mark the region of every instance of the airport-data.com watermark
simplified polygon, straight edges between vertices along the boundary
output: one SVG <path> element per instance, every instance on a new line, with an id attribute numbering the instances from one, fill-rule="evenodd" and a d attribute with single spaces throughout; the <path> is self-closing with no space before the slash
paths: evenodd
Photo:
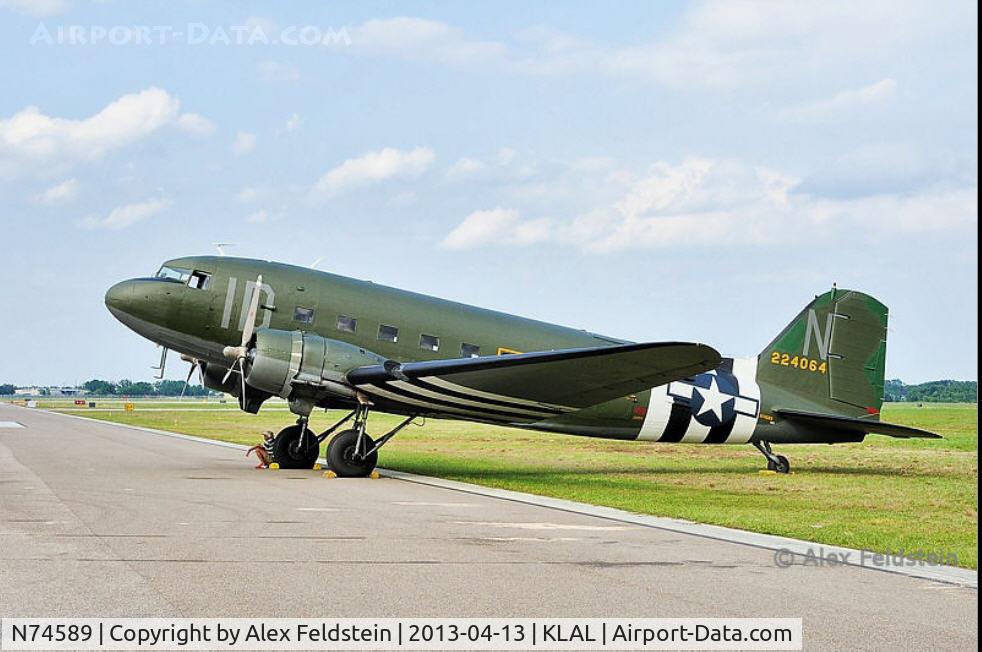
<path id="1" fill-rule="evenodd" d="M 849 565 L 884 569 L 947 566 L 958 566 L 958 557 L 954 551 L 935 550 L 905 549 L 883 552 L 867 550 L 852 550 L 830 549 L 817 546 L 808 548 L 803 552 L 784 548 L 776 550 L 773 558 L 776 566 L 782 568 L 797 566 L 827 568 Z"/>
<path id="2" fill-rule="evenodd" d="M 291 25 L 280 27 L 256 24 L 232 25 L 211 25 L 195 22 L 179 25 L 50 25 L 40 21 L 29 39 L 29 45 L 37 47 L 68 46 L 151 46 L 174 45 L 201 46 L 276 46 L 343 47 L 350 46 L 352 41 L 347 29 L 310 25 Z"/>

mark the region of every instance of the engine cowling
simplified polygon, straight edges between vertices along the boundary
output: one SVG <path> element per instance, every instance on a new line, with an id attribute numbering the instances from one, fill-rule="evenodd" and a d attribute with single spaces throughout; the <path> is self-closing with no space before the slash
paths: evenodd
<path id="1" fill-rule="evenodd" d="M 346 380 L 345 375 L 350 370 L 359 367 L 384 363 L 386 359 L 359 347 L 340 341 L 301 331 L 290 331 L 275 329 L 257 329 L 254 344 L 248 352 L 249 363 L 246 368 L 246 381 L 249 386 L 288 399 L 297 388 L 354 397 L 354 389 Z"/>

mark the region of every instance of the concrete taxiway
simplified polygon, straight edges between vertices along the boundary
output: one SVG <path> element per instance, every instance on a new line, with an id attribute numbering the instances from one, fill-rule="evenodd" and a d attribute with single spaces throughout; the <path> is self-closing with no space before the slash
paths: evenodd
<path id="1" fill-rule="evenodd" d="M 239 449 L 150 434 L 144 431 L 21 408 L 0 405 L 0 421 L 17 421 L 23 428 L 0 428 L 0 616 L 359 616 L 430 616 L 803 617 L 806 649 L 904 648 L 975 649 L 977 640 L 977 589 L 853 567 L 777 567 L 771 550 L 391 478 L 376 480 L 325 480 L 319 472 L 254 471 Z"/>

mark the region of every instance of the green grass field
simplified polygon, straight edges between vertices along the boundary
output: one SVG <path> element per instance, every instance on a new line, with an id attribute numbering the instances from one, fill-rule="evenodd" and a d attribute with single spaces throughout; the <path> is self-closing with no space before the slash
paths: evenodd
<path id="1" fill-rule="evenodd" d="M 792 475 L 759 474 L 764 459 L 750 446 L 665 445 L 588 439 L 459 422 L 432 420 L 402 432 L 380 453 L 380 465 L 387 468 L 660 515 L 846 546 L 880 551 L 921 550 L 956 555 L 961 566 L 977 568 L 977 404 L 889 404 L 884 407 L 883 420 L 924 428 L 944 434 L 945 440 L 897 440 L 873 435 L 861 444 L 784 446 L 777 449 L 791 459 Z M 279 404 L 257 416 L 237 412 L 235 404 L 186 400 L 180 404 L 157 401 L 138 402 L 134 412 L 123 412 L 121 402 L 97 401 L 99 407 L 116 407 L 111 411 L 69 410 L 90 417 L 249 444 L 259 443 L 261 430 L 277 430 L 294 420 Z M 398 421 L 395 417 L 372 415 L 369 430 L 379 435 Z M 314 414 L 313 427 L 323 429 L 344 413 Z M 71 401 L 42 402 L 41 407 L 70 408 Z M 166 410 L 166 408 L 213 408 L 209 411 Z"/>

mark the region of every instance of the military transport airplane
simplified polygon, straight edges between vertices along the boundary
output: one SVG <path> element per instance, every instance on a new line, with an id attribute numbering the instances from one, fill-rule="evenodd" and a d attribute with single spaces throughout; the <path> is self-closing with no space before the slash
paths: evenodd
<path id="1" fill-rule="evenodd" d="M 376 467 L 379 448 L 419 416 L 477 421 L 557 433 L 626 440 L 754 445 L 767 458 L 768 468 L 787 474 L 790 462 L 772 451 L 771 444 L 860 442 L 869 432 L 897 437 L 939 437 L 933 433 L 879 421 L 884 379 L 888 308 L 867 294 L 835 288 L 816 297 L 757 357 L 727 358 L 705 344 L 678 342 L 635 343 L 286 264 L 241 258 L 206 256 L 167 260 L 154 277 L 126 280 L 110 288 L 104 301 L 113 315 L 132 330 L 167 350 L 177 351 L 198 370 L 205 386 L 237 396 L 241 410 L 255 414 L 272 395 L 284 398 L 299 420 L 276 435 L 272 448 L 275 461 L 283 468 L 312 468 L 326 439 L 328 466 L 340 476 L 366 476 Z M 375 440 L 366 433 L 367 418 L 372 410 L 406 416 L 400 425 Z M 308 428 L 312 410 L 331 407 L 351 409 L 346 417 L 318 435 Z"/>

